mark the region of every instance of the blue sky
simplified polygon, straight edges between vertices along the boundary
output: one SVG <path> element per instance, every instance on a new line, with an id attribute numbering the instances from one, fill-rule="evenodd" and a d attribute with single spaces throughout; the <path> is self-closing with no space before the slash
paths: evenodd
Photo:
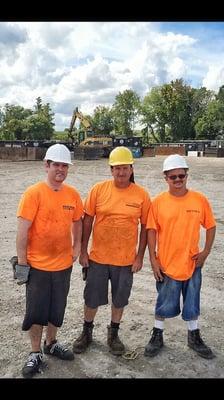
<path id="1" fill-rule="evenodd" d="M 25 107 L 33 107 L 36 98 L 40 96 L 44 103 L 49 102 L 55 115 L 56 130 L 62 130 L 69 126 L 73 110 L 77 105 L 83 113 L 91 114 L 97 105 L 111 106 L 114 102 L 117 94 L 127 89 L 135 90 L 142 99 L 149 92 L 152 87 L 168 82 L 173 79 L 182 78 L 190 85 L 197 88 L 204 86 L 208 89 L 216 91 L 224 84 L 224 22 L 135 22 L 52 22 L 0 22 L 0 106 L 4 107 L 5 103 L 21 105 Z"/>

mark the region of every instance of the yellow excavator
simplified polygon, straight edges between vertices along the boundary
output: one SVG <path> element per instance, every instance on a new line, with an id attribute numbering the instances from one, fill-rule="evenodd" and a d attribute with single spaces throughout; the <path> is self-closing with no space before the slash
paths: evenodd
<path id="1" fill-rule="evenodd" d="M 107 157 L 112 149 L 113 143 L 112 138 L 107 136 L 97 135 L 94 132 L 91 127 L 91 125 L 87 118 L 83 116 L 83 115 L 78 109 L 78 107 L 76 107 L 73 113 L 69 129 L 68 130 L 68 135 L 69 139 L 71 139 L 74 144 L 74 157 L 80 159 L 97 159 L 101 157 Z M 73 133 L 73 129 L 75 124 L 77 118 L 83 126 L 85 130 L 84 132 L 84 136 L 79 134 L 78 139 L 76 139 Z"/>
<path id="2" fill-rule="evenodd" d="M 68 132 L 69 132 L 69 137 L 72 139 L 74 139 L 74 135 L 72 133 L 77 117 L 78 118 L 80 122 L 84 127 L 85 129 L 90 130 L 91 126 L 91 125 L 87 119 L 83 115 L 79 110 L 78 112 L 78 108 L 77 106 L 73 113 L 70 125 Z"/>

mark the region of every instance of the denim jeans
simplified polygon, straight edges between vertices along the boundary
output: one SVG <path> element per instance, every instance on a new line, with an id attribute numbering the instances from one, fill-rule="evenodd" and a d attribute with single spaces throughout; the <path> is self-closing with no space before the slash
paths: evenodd
<path id="1" fill-rule="evenodd" d="M 181 298 L 181 293 L 183 298 L 182 317 L 183 320 L 188 321 L 197 318 L 200 314 L 200 292 L 202 280 L 201 267 L 197 267 L 194 272 L 191 278 L 187 280 L 183 281 L 178 281 L 171 278 L 165 275 L 163 282 L 156 282 L 156 286 L 158 294 L 155 310 L 155 315 L 164 318 L 171 318 L 176 316 L 180 314 L 181 310 L 180 304 Z"/>

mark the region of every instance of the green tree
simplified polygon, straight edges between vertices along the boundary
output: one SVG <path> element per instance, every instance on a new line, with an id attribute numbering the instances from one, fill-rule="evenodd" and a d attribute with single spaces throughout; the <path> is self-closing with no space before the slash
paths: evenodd
<path id="1" fill-rule="evenodd" d="M 178 79 L 168 84 L 163 85 L 161 92 L 165 102 L 168 119 L 169 134 L 173 142 L 177 142 L 183 139 L 188 139 L 192 135 L 191 131 L 192 129 L 191 106 L 192 102 L 191 87 L 185 84 L 184 83 L 183 79 Z"/>
<path id="2" fill-rule="evenodd" d="M 41 97 L 37 97 L 33 112 L 31 109 L 25 109 L 24 107 L 6 104 L 3 109 L 1 116 L 1 135 L 2 139 L 9 140 L 24 140 L 51 139 L 54 132 L 54 125 L 53 121 L 54 115 L 51 110 L 49 103 L 42 105 Z"/>
<path id="3" fill-rule="evenodd" d="M 52 113 L 49 102 L 42 106 L 42 101 L 40 97 L 36 98 L 36 103 L 34 107 L 35 110 L 33 114 L 30 118 L 27 124 L 28 125 L 29 135 L 32 139 L 36 140 L 37 139 L 43 139 L 47 140 L 51 139 L 54 133 L 54 122 L 53 124 L 54 113 Z"/>
<path id="4" fill-rule="evenodd" d="M 112 131 L 114 126 L 113 121 L 113 114 L 109 107 L 99 106 L 94 110 L 94 114 L 92 118 L 92 126 L 95 133 L 104 136 L 110 135 L 111 131 Z"/>
<path id="5" fill-rule="evenodd" d="M 191 109 L 192 127 L 192 131 L 191 138 L 193 139 L 197 137 L 197 133 L 195 127 L 198 121 L 203 115 L 205 113 L 209 103 L 214 99 L 215 99 L 215 93 L 212 91 L 208 90 L 204 87 L 202 87 L 198 89 L 192 88 L 192 98 Z"/>
<path id="6" fill-rule="evenodd" d="M 217 100 L 218 100 L 223 103 L 224 103 L 224 85 L 222 85 L 219 89 L 219 91 L 217 95 Z"/>
<path id="7" fill-rule="evenodd" d="M 141 119 L 141 123 L 146 126 L 143 129 L 143 133 L 147 140 L 155 142 L 165 142 L 168 138 L 166 130 L 166 125 L 168 122 L 168 117 L 166 104 L 163 97 L 161 92 L 162 88 L 160 85 L 159 87 L 155 87 L 151 89 L 150 93 L 145 96 L 141 104 L 140 111 Z"/>
<path id="8" fill-rule="evenodd" d="M 198 120 L 195 126 L 196 131 L 197 135 L 197 139 L 208 139 L 210 140 L 222 138 L 224 135 L 224 102 L 220 102 L 218 99 L 211 101 L 208 105 L 206 110 L 203 114 Z"/>
<path id="9" fill-rule="evenodd" d="M 194 89 L 184 83 L 183 79 L 179 79 L 167 84 L 152 88 L 142 101 L 141 110 L 142 122 L 145 126 L 143 133 L 154 141 L 161 142 L 171 141 L 176 142 L 187 139 L 192 139 L 196 137 L 195 126 L 198 120 L 205 110 L 210 101 L 214 97 L 214 93 L 203 88 L 199 89 Z"/>
<path id="10" fill-rule="evenodd" d="M 26 139 L 26 134 L 24 130 L 26 128 L 25 126 L 25 122 L 28 117 L 33 113 L 30 109 L 24 109 L 26 108 L 20 106 L 10 105 L 6 103 L 3 109 L 2 123 L 1 127 L 1 131 L 3 135 L 3 139 L 8 140 L 22 140 Z"/>
<path id="11" fill-rule="evenodd" d="M 115 132 L 121 135 L 132 136 L 134 130 L 134 126 L 136 122 L 140 106 L 140 98 L 137 93 L 132 90 L 126 90 L 122 93 L 120 92 L 115 98 L 115 102 L 112 108 L 112 116 L 113 114 Z"/>

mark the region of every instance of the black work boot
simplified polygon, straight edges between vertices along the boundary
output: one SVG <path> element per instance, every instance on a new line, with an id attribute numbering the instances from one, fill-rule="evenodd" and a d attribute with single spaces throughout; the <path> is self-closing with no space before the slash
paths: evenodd
<path id="1" fill-rule="evenodd" d="M 76 353 L 81 353 L 85 351 L 88 347 L 92 341 L 92 332 L 94 325 L 93 325 L 90 327 L 85 326 L 85 323 L 83 326 L 83 330 L 80 336 L 74 341 L 73 346 L 73 352 Z"/>
<path id="2" fill-rule="evenodd" d="M 198 353 L 198 355 L 202 357 L 207 359 L 211 359 L 215 357 L 215 356 L 211 349 L 205 344 L 200 335 L 200 330 L 198 329 L 197 329 L 190 331 L 188 329 L 188 346 L 192 349 Z"/>
<path id="3" fill-rule="evenodd" d="M 107 326 L 108 332 L 107 339 L 107 343 L 110 348 L 110 352 L 114 355 L 120 355 L 124 354 L 125 350 L 125 346 L 124 345 L 119 338 L 118 333 L 118 328 L 110 327 L 112 326 Z"/>
<path id="4" fill-rule="evenodd" d="M 163 330 L 157 328 L 155 326 L 151 332 L 152 334 L 151 338 L 145 348 L 144 355 L 148 357 L 153 357 L 157 355 L 160 351 L 163 346 Z"/>

